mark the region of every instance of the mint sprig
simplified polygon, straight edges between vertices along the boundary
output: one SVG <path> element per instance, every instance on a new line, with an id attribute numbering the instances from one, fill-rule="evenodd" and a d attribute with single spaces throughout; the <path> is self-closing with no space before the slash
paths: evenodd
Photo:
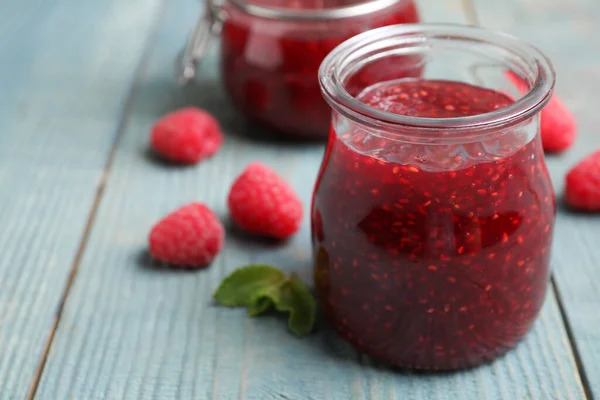
<path id="1" fill-rule="evenodd" d="M 288 324 L 289 330 L 298 336 L 304 336 L 310 333 L 314 327 L 316 312 L 316 303 L 313 296 L 305 284 L 297 277 L 293 275 L 288 277 L 280 270 L 274 267 L 266 265 L 249 265 L 238 269 L 226 277 L 214 293 L 214 299 L 222 305 L 233 307 L 246 307 L 250 316 L 257 316 L 273 308 L 278 311 L 289 313 Z"/>

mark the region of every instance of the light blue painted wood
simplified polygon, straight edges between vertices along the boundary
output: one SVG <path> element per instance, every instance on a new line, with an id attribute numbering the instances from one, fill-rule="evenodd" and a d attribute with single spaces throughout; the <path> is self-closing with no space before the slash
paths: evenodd
<path id="1" fill-rule="evenodd" d="M 90 239 L 56 334 L 37 393 L 38 399 L 245 399 L 249 400 L 294 399 L 336 400 L 349 399 L 580 399 L 583 395 L 572 355 L 552 291 L 533 334 L 516 350 L 492 365 L 463 373 L 429 376 L 394 373 L 372 364 L 349 348 L 321 323 L 317 334 L 300 340 L 287 333 L 284 320 L 271 317 L 248 319 L 243 311 L 214 307 L 209 298 L 222 277 L 240 265 L 253 262 L 273 263 L 310 279 L 310 253 L 307 218 L 301 233 L 283 247 L 229 234 L 226 248 L 210 268 L 201 272 L 180 272 L 152 267 L 145 254 L 147 232 L 157 219 L 179 205 L 194 200 L 204 201 L 225 218 L 225 200 L 230 183 L 249 161 L 259 159 L 271 165 L 294 184 L 307 205 L 322 152 L 322 146 L 253 141 L 233 134 L 246 128 L 244 121 L 230 107 L 218 85 L 215 52 L 202 65 L 202 76 L 196 88 L 180 90 L 172 79 L 172 61 L 199 7 L 193 0 L 169 2 L 164 23 L 152 48 L 152 54 L 136 94 Z M 225 147 L 213 158 L 196 167 L 177 169 L 155 164 L 146 155 L 148 129 L 159 115 L 192 101 L 216 113 L 228 133 Z M 430 20 L 461 20 L 461 2 L 432 0 L 424 3 Z"/>
<path id="2" fill-rule="evenodd" d="M 600 397 L 600 317 L 598 310 L 600 303 L 600 252 L 598 246 L 600 223 L 598 216 L 577 214 L 568 211 L 562 203 L 565 176 L 569 169 L 587 154 L 600 149 L 600 138 L 598 131 L 600 116 L 595 105 L 600 91 L 600 3 L 594 0 L 563 1 L 559 0 L 513 0 L 502 2 L 476 0 L 477 12 L 480 22 L 486 26 L 507 31 L 529 41 L 544 51 L 553 61 L 557 74 L 557 92 L 576 115 L 579 125 L 579 137 L 575 147 L 562 155 L 547 157 L 548 164 L 558 198 L 559 207 L 553 252 L 553 273 L 584 368 L 591 391 L 595 397 Z"/>
<path id="3" fill-rule="evenodd" d="M 156 14 L 158 0 L 107 1 L 36 0 L 25 2 L 18 0 L 3 0 L 0 6 L 0 161 L 0 325 L 0 399 L 24 399 L 42 356 L 45 343 L 53 328 L 53 324 L 103 171 L 145 39 Z"/>

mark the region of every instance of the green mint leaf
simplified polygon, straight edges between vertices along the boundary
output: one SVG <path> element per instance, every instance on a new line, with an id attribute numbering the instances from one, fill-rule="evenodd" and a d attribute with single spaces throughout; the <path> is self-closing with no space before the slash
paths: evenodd
<path id="1" fill-rule="evenodd" d="M 272 308 L 289 314 L 288 323 L 289 330 L 298 336 L 304 336 L 310 333 L 314 328 L 316 313 L 316 301 L 306 285 L 295 276 L 287 278 L 281 270 L 267 265 L 250 265 L 238 269 L 228 276 L 214 293 L 215 300 L 224 306 L 241 306 L 246 307 L 250 316 L 257 316 Z"/>
<path id="2" fill-rule="evenodd" d="M 250 305 L 248 305 L 248 314 L 253 317 L 261 314 L 268 310 L 270 307 L 279 303 L 281 298 L 281 290 L 282 286 L 286 284 L 287 279 L 281 282 L 281 284 L 269 286 L 259 290 L 256 293 L 252 299 Z"/>
<path id="3" fill-rule="evenodd" d="M 257 297 L 248 307 L 248 315 L 254 317 L 264 313 L 266 311 L 273 305 L 273 301 L 268 297 Z"/>
<path id="4" fill-rule="evenodd" d="M 253 306 L 251 311 L 257 315 L 265 311 L 270 306 L 262 301 L 257 305 L 257 298 L 262 293 L 267 293 L 271 288 L 276 291 L 286 282 L 285 274 L 279 269 L 266 265 L 249 265 L 238 269 L 225 278 L 213 295 L 214 299 L 221 304 L 227 306 L 241 306 L 248 307 Z"/>
<path id="5" fill-rule="evenodd" d="M 301 280 L 293 276 L 281 287 L 280 302 L 273 302 L 277 310 L 282 311 L 289 312 L 288 327 L 296 336 L 304 336 L 309 334 L 314 328 L 316 313 L 316 301 L 309 289 Z"/>

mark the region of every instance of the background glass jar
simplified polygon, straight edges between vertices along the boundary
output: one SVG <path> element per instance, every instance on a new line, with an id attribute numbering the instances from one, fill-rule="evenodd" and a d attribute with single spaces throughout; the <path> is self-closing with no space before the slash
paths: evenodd
<path id="1" fill-rule="evenodd" d="M 211 36 L 221 33 L 221 65 L 222 77 L 227 91 L 234 104 L 248 117 L 284 133 L 309 137 L 327 137 L 330 120 L 330 109 L 321 96 L 317 75 L 319 66 L 325 56 L 336 46 L 351 36 L 370 29 L 394 24 L 418 22 L 419 18 L 414 0 L 296 0 L 292 1 L 274 0 L 255 0 L 248 2 L 237 0 L 226 0 L 221 4 L 209 3 L 207 12 L 200 20 L 183 55 L 181 77 L 184 81 L 193 77 L 196 63 L 205 50 Z M 408 75 L 418 75 L 418 64 L 413 59 L 410 65 L 403 67 Z"/>
<path id="2" fill-rule="evenodd" d="M 471 27 L 436 25 L 400 25 L 373 30 L 344 42 L 324 59 L 319 76 L 325 98 L 333 109 L 331 134 L 314 193 L 311 217 L 317 293 L 326 317 L 341 335 L 361 351 L 398 366 L 425 369 L 454 369 L 474 366 L 493 359 L 516 345 L 531 327 L 543 303 L 549 278 L 549 261 L 555 214 L 554 194 L 544 160 L 539 131 L 539 113 L 551 96 L 555 76 L 549 61 L 539 51 L 510 36 Z M 416 56 L 423 61 L 423 79 L 400 79 L 391 86 L 392 96 L 387 99 L 407 99 L 413 102 L 399 101 L 410 115 L 401 115 L 370 107 L 356 99 L 356 76 L 373 67 L 373 60 Z M 449 118 L 442 117 L 455 107 L 487 107 L 488 112 Z M 381 92 L 368 90 L 361 94 L 362 101 L 382 100 Z M 468 99 L 467 103 L 439 102 L 444 99 Z"/>

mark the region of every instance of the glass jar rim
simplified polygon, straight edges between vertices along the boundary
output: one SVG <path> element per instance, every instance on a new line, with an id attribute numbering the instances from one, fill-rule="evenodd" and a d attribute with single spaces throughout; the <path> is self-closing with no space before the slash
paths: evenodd
<path id="1" fill-rule="evenodd" d="M 401 24 L 374 29 L 355 36 L 340 44 L 329 53 L 323 61 L 319 70 L 319 80 L 325 100 L 337 111 L 348 117 L 376 128 L 387 127 L 404 127 L 443 130 L 460 135 L 466 131 L 487 131 L 514 125 L 530 118 L 542 109 L 550 99 L 554 90 L 555 72 L 549 59 L 535 47 L 511 35 L 478 27 L 453 24 Z M 405 37 L 407 44 L 421 44 L 429 38 L 435 38 L 476 41 L 499 46 L 522 59 L 529 58 L 535 63 L 536 77 L 528 92 L 509 106 L 486 113 L 471 116 L 447 118 L 431 118 L 402 115 L 380 110 L 360 102 L 345 89 L 340 75 L 341 63 L 349 56 L 363 46 L 391 39 L 397 37 Z"/>
<path id="2" fill-rule="evenodd" d="M 282 7 L 273 7 L 250 4 L 243 0 L 228 0 L 233 4 L 245 12 L 251 15 L 264 18 L 273 19 L 309 21 L 335 20 L 362 16 L 384 10 L 398 3 L 404 2 L 407 0 L 365 0 L 352 5 L 337 7 L 318 9 L 293 9 Z"/>

